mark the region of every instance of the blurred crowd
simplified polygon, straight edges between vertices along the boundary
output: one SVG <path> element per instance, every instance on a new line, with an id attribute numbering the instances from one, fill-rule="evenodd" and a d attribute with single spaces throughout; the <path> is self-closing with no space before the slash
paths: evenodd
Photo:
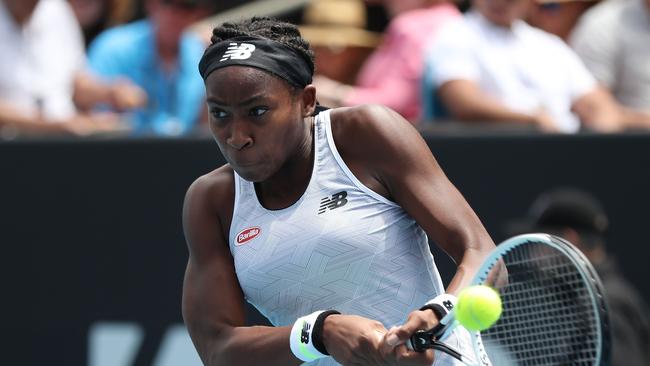
<path id="1" fill-rule="evenodd" d="M 145 136 L 178 136 L 191 132 L 203 119 L 204 87 L 197 70 L 198 62 L 206 46 L 200 35 L 185 31 L 188 27 L 213 13 L 216 5 L 213 0 L 144 0 L 140 2 L 125 0 L 1 0 L 0 5 L 0 131 L 5 139 L 25 133 L 59 135 L 86 135 L 107 134 Z"/>
<path id="2" fill-rule="evenodd" d="M 650 0 L 470 0 L 461 4 L 443 0 L 312 0 L 301 10 L 301 31 L 316 52 L 317 74 L 314 79 L 320 104 L 332 107 L 374 103 L 388 105 L 417 126 L 509 126 L 552 133 L 609 132 L 650 128 L 650 11 Z M 0 138 L 9 139 L 25 135 L 82 135 L 177 136 L 205 133 L 207 120 L 203 84 L 196 67 L 210 36 L 192 25 L 215 14 L 219 8 L 216 0 L 0 0 Z M 387 21 L 384 31 L 369 31 L 368 8 L 382 8 Z"/>

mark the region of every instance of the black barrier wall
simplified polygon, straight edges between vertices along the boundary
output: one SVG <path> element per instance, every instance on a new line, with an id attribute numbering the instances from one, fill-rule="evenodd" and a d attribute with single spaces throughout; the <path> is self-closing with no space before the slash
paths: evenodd
<path id="1" fill-rule="evenodd" d="M 95 366 L 193 364 L 196 360 L 184 362 L 171 349 L 187 351 L 188 344 L 180 345 L 172 335 L 182 333 L 180 301 L 183 272 L 187 255 L 181 227 L 181 207 L 185 190 L 196 177 L 223 164 L 215 143 L 208 140 L 122 140 L 118 141 L 95 141 L 13 142 L 0 144 L 1 244 L 10 251 L 3 258 L 6 282 L 4 334 L 3 342 L 9 352 L 3 355 L 3 364 L 34 365 L 50 364 Z M 624 272 L 650 300 L 650 266 L 646 263 L 650 253 L 646 232 L 650 202 L 650 135 L 621 136 L 589 136 L 427 137 L 427 142 L 447 174 L 474 208 L 496 241 L 506 238 L 505 223 L 523 214 L 531 200 L 541 191 L 561 185 L 569 185 L 589 190 L 601 199 L 611 218 L 611 231 L 607 248 L 619 259 Z M 449 278 L 453 267 L 443 254 L 435 252 L 444 277 Z M 119 350 L 123 361 L 106 361 L 102 355 Z M 251 322 L 263 321 L 251 312 Z"/>

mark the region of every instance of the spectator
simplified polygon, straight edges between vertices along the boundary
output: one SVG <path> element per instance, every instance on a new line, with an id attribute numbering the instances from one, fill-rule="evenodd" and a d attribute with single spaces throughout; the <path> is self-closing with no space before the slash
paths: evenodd
<path id="1" fill-rule="evenodd" d="M 416 122 L 421 118 L 420 82 L 422 75 L 424 50 L 426 44 L 436 37 L 441 26 L 449 20 L 457 18 L 460 14 L 454 5 L 444 0 L 415 0 L 411 1 L 395 0 L 367 0 L 367 2 L 382 2 L 391 20 L 385 33 L 383 41 L 377 49 L 362 66 L 355 86 L 341 84 L 325 77 L 319 76 L 313 79 L 318 91 L 319 102 L 333 107 L 345 105 L 349 106 L 370 103 L 378 103 L 390 107 L 412 122 Z"/>
<path id="2" fill-rule="evenodd" d="M 532 124 L 545 131 L 577 132 L 581 127 L 603 132 L 617 131 L 627 128 L 646 128 L 650 126 L 650 115 L 627 109 L 618 104 L 608 91 L 600 87 L 573 51 L 560 39 L 543 31 L 530 26 L 521 20 L 528 11 L 529 2 L 525 0 L 475 0 L 472 9 L 460 20 L 451 24 L 442 31 L 428 56 L 427 70 L 432 75 L 428 81 L 445 110 L 437 110 L 439 116 L 446 112 L 455 119 L 475 121 L 502 121 Z"/>
<path id="3" fill-rule="evenodd" d="M 110 27 L 125 23 L 134 19 L 135 13 L 135 4 L 134 0 L 68 0 L 81 27 L 84 37 L 86 46 L 102 31 Z"/>
<path id="4" fill-rule="evenodd" d="M 610 90 L 617 100 L 627 107 L 638 110 L 650 111 L 650 0 L 608 0 L 591 9 L 585 14 L 576 27 L 570 40 L 571 45 L 600 83 Z"/>
<path id="5" fill-rule="evenodd" d="M 138 104 L 137 91 L 129 84 L 104 85 L 84 74 L 85 58 L 81 33 L 68 3 L 62 0 L 0 0 L 0 126 L 5 137 L 21 132 L 87 134 L 97 132 L 121 130 L 117 115 L 80 113 L 77 108 L 87 110 L 97 103 L 105 103 L 120 109 L 128 109 Z"/>
<path id="6" fill-rule="evenodd" d="M 648 308 L 637 291 L 622 275 L 614 258 L 606 253 L 605 238 L 608 227 L 608 218 L 600 203 L 593 197 L 585 192 L 575 189 L 563 188 L 544 193 L 537 198 L 529 210 L 529 228 L 519 228 L 528 231 L 539 231 L 557 235 L 564 238 L 579 248 L 593 264 L 602 281 L 608 306 L 612 344 L 612 366 L 650 366 L 650 321 L 648 317 Z"/>
<path id="7" fill-rule="evenodd" d="M 380 41 L 380 35 L 366 30 L 366 9 L 362 0 L 314 0 L 308 4 L 304 12 L 303 19 L 304 24 L 299 27 L 302 35 L 309 43 L 315 54 L 316 69 L 320 75 L 347 84 L 353 83 L 360 68 L 367 57 L 374 49 Z"/>
<path id="8" fill-rule="evenodd" d="M 89 58 L 91 69 L 105 80 L 127 78 L 146 91 L 148 102 L 145 107 L 134 111 L 129 118 L 136 134 L 153 134 L 173 136 L 189 132 L 198 122 L 204 99 L 204 86 L 196 66 L 204 51 L 205 45 L 200 37 L 189 32 L 182 34 L 188 26 L 211 13 L 215 2 L 211 0 L 146 0 L 148 18 L 108 30 L 98 36 L 89 48 Z"/>
<path id="9" fill-rule="evenodd" d="M 555 35 L 567 41 L 571 33 L 582 14 L 595 4 L 599 0 L 535 0 L 535 4 L 532 7 L 527 19 L 528 23 L 545 31 Z"/>

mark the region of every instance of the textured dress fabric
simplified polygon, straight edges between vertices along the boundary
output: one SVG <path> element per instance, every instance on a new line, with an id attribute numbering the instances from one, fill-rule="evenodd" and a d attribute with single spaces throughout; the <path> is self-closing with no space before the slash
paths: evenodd
<path id="1" fill-rule="evenodd" d="M 427 237 L 423 230 L 399 205 L 386 199 L 363 185 L 350 171 L 338 153 L 332 137 L 328 110 L 317 115 L 314 129 L 314 164 L 311 179 L 303 195 L 292 206 L 278 210 L 270 210 L 263 207 L 257 197 L 253 183 L 243 179 L 235 173 L 235 201 L 229 241 L 239 282 L 247 300 L 276 326 L 291 325 L 297 318 L 317 310 L 335 309 L 345 314 L 355 314 L 380 321 L 387 328 L 404 323 L 409 313 L 445 290 L 429 249 Z M 338 365 L 329 357 L 311 363 L 321 365 Z M 448 356 L 441 356 L 436 364 L 451 364 Z"/>

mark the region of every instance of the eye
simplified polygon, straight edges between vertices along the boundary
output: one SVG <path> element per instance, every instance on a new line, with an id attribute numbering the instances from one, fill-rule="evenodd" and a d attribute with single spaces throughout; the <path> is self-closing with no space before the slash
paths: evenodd
<path id="1" fill-rule="evenodd" d="M 250 116 L 257 116 L 255 117 L 261 116 L 266 113 L 269 109 L 268 107 L 260 106 L 259 107 L 255 107 L 250 110 L 249 113 Z"/>
<path id="2" fill-rule="evenodd" d="M 228 117 L 229 115 L 227 112 L 219 108 L 213 107 L 211 108 L 210 109 L 210 113 L 212 116 L 213 117 L 217 119 L 223 119 Z"/>

